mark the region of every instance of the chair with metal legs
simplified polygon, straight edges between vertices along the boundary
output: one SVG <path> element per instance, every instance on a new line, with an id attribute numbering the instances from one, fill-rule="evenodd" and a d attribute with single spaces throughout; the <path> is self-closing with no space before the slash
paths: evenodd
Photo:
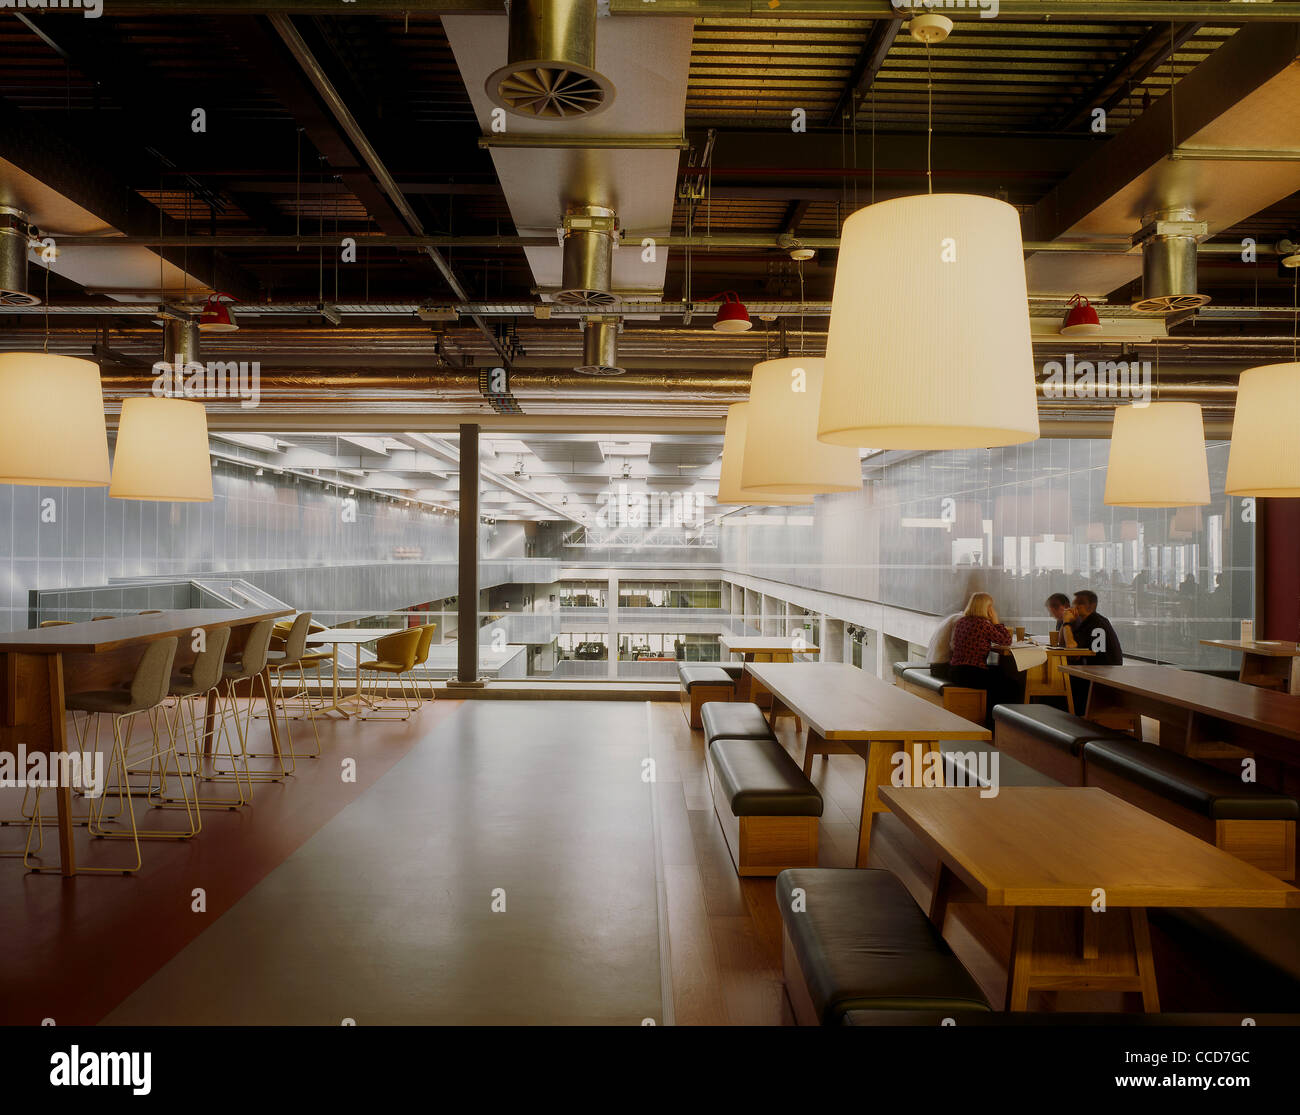
<path id="1" fill-rule="evenodd" d="M 230 628 L 216 628 L 206 632 L 206 646 L 196 656 L 192 666 L 171 676 L 168 693 L 176 701 L 175 710 L 176 725 L 184 736 L 191 780 L 195 787 L 195 802 L 200 814 L 203 806 L 221 805 L 233 810 L 251 801 L 251 783 L 237 777 L 242 756 L 237 754 L 226 725 L 227 713 L 221 698 L 221 685 L 226 653 L 231 635 Z M 227 757 L 236 772 L 233 783 L 237 795 L 233 797 L 200 797 L 197 786 L 204 780 L 204 761 L 210 756 L 214 764 L 220 751 L 220 741 L 224 737 Z M 206 725 L 206 709 L 209 696 L 214 700 L 215 716 L 209 739 Z M 203 712 L 196 711 L 196 700 L 203 697 Z M 246 772 L 248 763 L 242 761 Z"/>
<path id="2" fill-rule="evenodd" d="M 297 695 L 306 702 L 306 678 L 301 665 L 306 651 L 306 641 L 312 621 L 311 612 L 303 612 L 296 617 L 284 636 L 282 649 L 268 651 L 268 666 L 277 675 L 276 693 L 283 715 L 290 752 L 296 758 L 292 743 L 290 721 L 284 690 L 284 675 L 286 671 L 297 669 L 301 685 Z M 308 715 L 315 739 L 315 751 L 304 753 L 309 757 L 316 758 L 320 756 L 320 740 L 314 717 Z M 268 715 L 274 715 L 274 706 L 268 706 Z"/>
<path id="3" fill-rule="evenodd" d="M 88 830 L 94 838 L 131 839 L 135 852 L 134 866 L 78 867 L 78 873 L 135 873 L 142 864 L 140 837 L 184 838 L 194 833 L 141 830 L 137 825 L 129 776 L 131 765 L 147 765 L 151 792 L 155 771 L 165 772 L 168 756 L 172 759 L 183 793 L 184 783 L 172 738 L 166 749 L 162 748 L 158 731 L 157 714 L 165 699 L 178 643 L 176 636 L 148 643 L 129 688 L 69 694 L 65 699 L 66 709 L 113 717 L 113 745 L 104 783 L 99 787 L 98 800 L 91 803 Z M 149 715 L 154 730 L 150 755 L 129 765 L 127 756 L 135 717 L 143 712 Z M 108 799 L 107 786 L 115 768 L 117 773 L 118 819 L 125 815 L 130 831 L 114 831 L 105 827 L 105 807 Z M 38 788 L 31 825 L 33 833 L 41 825 L 40 792 Z M 24 855 L 24 865 L 37 873 L 43 869 Z M 98 740 L 98 724 L 96 720 L 96 745 Z"/>
<path id="4" fill-rule="evenodd" d="M 418 700 L 425 700 L 419 691 L 418 682 L 414 670 L 428 662 L 432 641 L 436 628 L 436 624 L 427 624 L 420 627 L 421 635 L 417 648 L 416 656 L 411 673 L 413 686 Z M 436 696 L 430 684 L 428 700 L 434 700 Z"/>
<path id="5" fill-rule="evenodd" d="M 269 753 L 279 764 L 279 771 L 258 771 L 247 769 L 247 759 L 259 756 L 250 752 L 248 746 L 257 686 L 261 686 L 268 711 L 274 716 L 274 702 L 266 682 L 267 657 L 274 624 L 270 618 L 255 623 L 250 630 L 242 650 L 236 659 L 226 661 L 223 668 L 224 694 L 233 712 L 239 743 L 239 753 L 245 765 L 244 776 L 249 783 L 272 781 L 279 782 L 294 771 L 294 762 L 291 741 L 288 741 L 287 761 L 283 748 L 280 754 Z M 249 688 L 248 708 L 241 719 L 236 696 L 236 686 L 247 681 Z M 226 779 L 239 776 L 237 769 L 225 770 L 214 769 L 214 774 Z"/>
<path id="6" fill-rule="evenodd" d="M 422 635 L 421 628 L 410 628 L 405 631 L 380 638 L 376 644 L 376 658 L 367 662 L 358 662 L 357 668 L 359 676 L 369 673 L 374 673 L 376 686 L 380 676 L 385 677 L 385 687 L 384 700 L 388 700 L 392 679 L 396 678 L 400 684 L 402 715 L 390 715 L 381 711 L 370 715 L 362 714 L 361 719 L 370 720 L 406 720 L 419 708 L 418 699 L 413 700 L 405 682 L 414 665 Z M 380 711 L 387 706 L 375 705 Z M 372 696 L 378 695 L 372 689 Z"/>

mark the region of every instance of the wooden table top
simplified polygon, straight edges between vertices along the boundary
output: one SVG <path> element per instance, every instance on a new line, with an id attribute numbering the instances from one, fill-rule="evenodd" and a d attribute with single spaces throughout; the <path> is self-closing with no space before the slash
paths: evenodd
<path id="1" fill-rule="evenodd" d="M 997 797 L 981 798 L 979 788 L 880 788 L 881 799 L 978 897 L 991 906 L 1091 907 L 1095 888 L 1103 888 L 1107 907 L 1243 907 L 1300 908 L 1300 890 L 1097 787 L 1002 787 Z"/>
<path id="2" fill-rule="evenodd" d="M 1063 672 L 1115 689 L 1149 696 L 1162 702 L 1294 740 L 1300 740 L 1300 697 L 1235 681 L 1167 666 L 1135 664 L 1115 666 L 1063 666 Z"/>
<path id="3" fill-rule="evenodd" d="M 375 629 L 353 628 L 337 628 L 312 633 L 306 638 L 307 645 L 331 643 L 329 644 L 350 643 L 361 644 L 408 630 L 414 630 L 414 628 L 391 628 Z"/>
<path id="4" fill-rule="evenodd" d="M 1201 645 L 1271 657 L 1300 657 L 1300 643 L 1281 641 L 1264 641 L 1220 640 L 1207 639 L 1199 641 Z"/>
<path id="5" fill-rule="evenodd" d="M 128 645 L 153 641 L 171 636 L 188 637 L 196 627 L 208 630 L 254 623 L 264 619 L 293 615 L 295 610 L 287 608 L 272 610 L 261 608 L 238 609 L 206 608 L 176 610 L 109 620 L 92 621 L 0 634 L 0 651 L 33 654 L 100 653 Z"/>
<path id="6" fill-rule="evenodd" d="M 721 634 L 719 638 L 720 645 L 726 650 L 740 653 L 753 652 L 765 652 L 785 650 L 801 653 L 817 653 L 821 649 L 817 646 L 806 642 L 796 649 L 793 637 L 769 637 Z"/>
<path id="7" fill-rule="evenodd" d="M 990 731 L 846 663 L 747 663 L 744 669 L 827 740 L 990 740 Z"/>
<path id="8" fill-rule="evenodd" d="M 1000 653 L 1009 653 L 1013 650 L 1019 648 L 1027 649 L 1031 647 L 1042 650 L 1050 656 L 1076 656 L 1091 657 L 1096 654 L 1093 650 L 1081 647 L 1051 646 L 1047 644 L 1030 641 L 1025 643 L 1011 644 L 993 644 L 991 648 Z"/>

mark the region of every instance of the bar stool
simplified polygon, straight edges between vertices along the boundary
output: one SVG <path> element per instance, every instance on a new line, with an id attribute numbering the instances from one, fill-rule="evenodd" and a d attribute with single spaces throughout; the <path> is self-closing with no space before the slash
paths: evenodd
<path id="1" fill-rule="evenodd" d="M 136 854 L 135 865 L 129 866 L 78 868 L 79 873 L 135 873 L 142 864 L 140 835 L 177 839 L 193 834 L 138 829 L 132 799 L 127 751 L 135 717 L 142 712 L 149 713 L 153 731 L 153 747 L 150 755 L 136 764 L 149 763 L 151 779 L 154 766 L 160 759 L 165 766 L 168 753 L 174 761 L 179 779 L 180 771 L 172 738 L 165 754 L 161 753 L 156 714 L 166 697 L 169 679 L 178 644 L 176 636 L 151 642 L 143 654 L 129 688 L 70 694 L 65 699 L 66 709 L 113 717 L 113 748 L 105 783 L 100 789 L 98 808 L 91 806 L 88 829 L 94 838 L 131 839 Z M 130 824 L 130 833 L 108 831 L 104 826 L 107 776 L 116 764 L 118 774 L 118 818 L 125 812 Z M 41 825 L 39 787 L 32 822 L 33 832 Z M 43 868 L 31 863 L 29 855 L 24 855 L 24 866 L 39 873 Z M 123 727 L 125 721 L 129 725 L 124 736 Z"/>
<path id="2" fill-rule="evenodd" d="M 251 783 L 238 779 L 238 757 L 226 726 L 226 711 L 221 702 L 220 687 L 231 630 L 227 627 L 207 631 L 205 648 L 197 654 L 192 667 L 172 675 L 167 694 L 176 700 L 176 721 L 185 736 L 191 779 L 195 789 L 195 805 L 200 814 L 199 825 L 201 829 L 201 809 L 204 804 L 226 806 L 232 810 L 246 804 L 251 798 Z M 196 785 L 203 777 L 203 761 L 209 747 L 214 758 L 218 752 L 218 735 L 225 738 L 227 757 L 236 769 L 235 786 L 238 796 L 231 798 L 199 798 Z M 220 723 L 214 722 L 211 741 L 207 738 L 206 721 L 206 699 L 213 694 Z M 205 698 L 204 726 L 200 727 L 194 699 Z M 176 799 L 163 799 L 171 803 Z"/>
<path id="3" fill-rule="evenodd" d="M 244 776 L 249 783 L 270 781 L 279 782 L 292 772 L 292 766 L 286 767 L 283 753 L 274 756 L 280 765 L 280 772 L 247 770 L 247 761 L 251 756 L 248 747 L 248 737 L 252 722 L 257 685 L 260 680 L 267 708 L 273 712 L 274 704 L 266 682 L 267 657 L 274 624 L 270 618 L 253 624 L 238 659 L 226 661 L 223 666 L 223 677 L 225 697 L 233 714 L 240 745 L 240 754 L 246 767 Z M 249 705 L 247 711 L 241 721 L 236 695 L 236 686 L 246 680 L 249 684 Z M 237 770 L 218 770 L 214 761 L 214 775 L 204 780 L 228 780 L 239 775 Z"/>
<path id="4" fill-rule="evenodd" d="M 276 690 L 286 726 L 286 735 L 292 760 L 296 766 L 296 755 L 293 748 L 287 706 L 284 693 L 284 671 L 298 668 L 301 685 L 297 695 L 305 700 L 306 680 L 302 667 L 302 662 L 306 649 L 306 640 L 312 620 L 311 612 L 303 612 L 297 616 L 285 634 L 282 649 L 268 651 L 268 667 L 276 673 L 277 681 Z M 308 715 L 316 742 L 315 751 L 306 754 L 315 759 L 320 756 L 320 741 L 315 719 Z M 268 708 L 268 715 L 274 715 L 273 708 Z"/>
<path id="5" fill-rule="evenodd" d="M 380 638 L 376 644 L 376 658 L 368 662 L 358 662 L 357 668 L 360 673 L 373 672 L 376 676 L 376 685 L 380 675 L 385 675 L 385 690 L 384 699 L 388 701 L 392 678 L 397 677 L 402 693 L 402 705 L 405 715 L 397 716 L 379 714 L 359 717 L 366 720 L 408 720 L 413 711 L 418 711 L 418 700 L 413 704 L 407 691 L 405 678 L 413 668 L 422 635 L 421 628 L 411 628 L 405 631 Z"/>

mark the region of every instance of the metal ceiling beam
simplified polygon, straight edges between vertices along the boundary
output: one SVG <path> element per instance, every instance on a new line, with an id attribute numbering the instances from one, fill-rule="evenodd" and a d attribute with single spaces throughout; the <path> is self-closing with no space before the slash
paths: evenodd
<path id="1" fill-rule="evenodd" d="M 999 19 L 1152 23 L 1211 22 L 1219 23 L 1300 22 L 1300 3 L 1284 0 L 1271 3 L 1250 3 L 1245 0 L 999 0 Z M 897 19 L 898 11 L 889 0 L 781 0 L 775 5 L 746 0 L 608 0 L 611 15 L 621 15 L 741 19 Z M 328 0 L 112 0 L 111 11 L 116 15 L 147 14 L 255 14 L 340 15 L 339 2 Z M 347 12 L 348 16 L 413 14 L 424 15 L 501 13 L 503 0 L 366 0 Z M 957 21 L 981 18 L 978 8 L 944 8 L 945 13 Z M 58 13 L 80 18 L 81 10 L 67 9 Z"/>
<path id="2" fill-rule="evenodd" d="M 882 20 L 875 23 L 867 34 L 862 51 L 835 106 L 825 119 L 827 126 L 839 123 L 842 115 L 849 120 L 855 119 L 857 108 L 870 90 L 875 79 L 903 24 L 902 15 L 892 20 Z"/>

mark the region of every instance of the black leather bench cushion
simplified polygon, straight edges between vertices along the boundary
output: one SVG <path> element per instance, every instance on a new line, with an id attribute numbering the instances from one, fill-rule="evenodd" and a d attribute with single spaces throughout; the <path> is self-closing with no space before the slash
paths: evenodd
<path id="1" fill-rule="evenodd" d="M 734 689 L 734 681 L 724 670 L 717 666 L 679 666 L 679 677 L 688 692 L 695 684 L 722 685 L 728 686 Z"/>
<path id="2" fill-rule="evenodd" d="M 950 683 L 933 675 L 927 667 L 908 669 L 903 675 L 905 683 L 918 686 L 932 692 L 941 693 Z"/>
<path id="3" fill-rule="evenodd" d="M 1248 783 L 1187 756 L 1135 739 L 1090 741 L 1084 748 L 1085 762 L 1113 773 L 1184 808 L 1216 820 L 1300 820 L 1300 803 L 1286 795 Z"/>
<path id="4" fill-rule="evenodd" d="M 1128 1026 L 1171 1026 L 1184 1027 L 1207 1026 L 1233 1027 L 1242 1026 L 1243 1013 L 1054 1012 L 1046 1011 L 1006 1012 L 1002 1011 L 964 1012 L 958 1017 L 949 1012 L 933 1010 L 919 1011 L 892 1011 L 854 1010 L 846 1013 L 841 1021 L 843 1026 L 941 1026 L 947 1017 L 959 1026 L 1087 1026 L 1123 1027 Z M 1254 1024 L 1264 1026 L 1294 1026 L 1300 1023 L 1300 1014 L 1251 1014 Z"/>
<path id="5" fill-rule="evenodd" d="M 730 804 L 734 816 L 822 816 L 823 804 L 821 795 L 778 741 L 771 737 L 763 739 L 717 739 L 709 745 L 708 752 L 722 792 Z"/>
<path id="6" fill-rule="evenodd" d="M 732 680 L 738 682 L 741 678 L 744 672 L 744 662 L 722 662 L 718 666 L 725 671 Z"/>
<path id="7" fill-rule="evenodd" d="M 829 869 L 803 868 L 783 870 L 776 878 L 777 903 L 815 1008 L 824 1024 L 839 1024 L 842 1014 L 856 1009 L 893 1010 L 987 1011 L 990 1007 L 980 989 L 900 881 L 887 871 L 876 869 Z M 792 910 L 792 891 L 797 887 L 805 892 L 804 913 Z"/>
<path id="8" fill-rule="evenodd" d="M 1051 705 L 1035 703 L 1031 704 L 999 704 L 993 708 L 994 723 L 1008 723 L 1027 731 L 1063 750 L 1077 756 L 1081 753 L 1084 744 L 1093 740 L 1120 740 L 1132 738 Z"/>
<path id="9" fill-rule="evenodd" d="M 701 709 L 701 717 L 707 744 L 721 738 L 738 739 L 763 739 L 774 738 L 774 734 L 759 708 L 753 704 L 742 702 L 711 702 L 704 703 Z"/>

